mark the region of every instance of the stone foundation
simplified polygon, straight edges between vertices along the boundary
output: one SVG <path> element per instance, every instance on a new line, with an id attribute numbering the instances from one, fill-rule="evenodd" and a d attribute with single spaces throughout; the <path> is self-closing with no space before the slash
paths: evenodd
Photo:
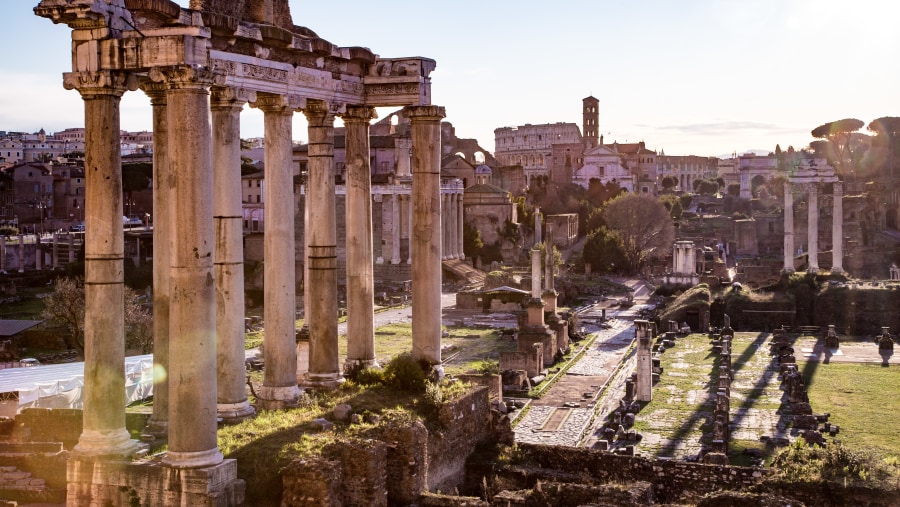
<path id="1" fill-rule="evenodd" d="M 240 506 L 244 500 L 244 481 L 237 478 L 237 465 L 235 460 L 227 459 L 214 466 L 192 469 L 179 469 L 166 466 L 157 460 L 137 462 L 91 458 L 74 455 L 69 458 L 67 473 L 67 505 L 102 505 L 119 506 L 142 505 L 182 505 L 216 507 Z"/>

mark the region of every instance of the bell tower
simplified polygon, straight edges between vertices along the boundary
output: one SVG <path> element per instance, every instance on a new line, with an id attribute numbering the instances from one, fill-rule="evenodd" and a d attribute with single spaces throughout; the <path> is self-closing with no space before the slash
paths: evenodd
<path id="1" fill-rule="evenodd" d="M 599 111 L 598 113 L 599 100 L 592 96 L 583 99 L 583 125 L 582 129 L 584 146 L 586 151 L 598 145 L 598 129 Z"/>

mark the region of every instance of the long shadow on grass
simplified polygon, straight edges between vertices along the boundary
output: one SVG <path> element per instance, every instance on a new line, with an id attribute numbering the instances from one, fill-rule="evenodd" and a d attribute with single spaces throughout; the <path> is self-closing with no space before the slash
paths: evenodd
<path id="1" fill-rule="evenodd" d="M 681 424 L 671 435 L 667 444 L 660 448 L 658 455 L 663 456 L 674 457 L 677 444 L 683 440 L 691 432 L 694 425 L 702 420 L 699 429 L 702 435 L 700 439 L 701 444 L 709 444 L 711 440 L 712 415 L 715 404 L 715 398 L 718 388 L 718 376 L 720 359 L 717 355 L 710 366 L 709 380 L 707 384 L 707 397 Z M 676 340 L 676 350 L 678 345 Z"/>
<path id="2" fill-rule="evenodd" d="M 743 420 L 747 413 L 757 402 L 764 393 L 766 388 L 773 377 L 777 375 L 779 371 L 778 361 L 777 357 L 773 356 L 763 375 L 757 379 L 752 388 L 747 394 L 743 402 L 736 410 L 733 407 L 731 411 L 734 415 L 731 421 L 732 425 L 737 426 Z M 770 333 L 759 333 L 753 342 L 748 346 L 737 360 L 732 362 L 733 372 L 737 375 L 765 342 Z"/>

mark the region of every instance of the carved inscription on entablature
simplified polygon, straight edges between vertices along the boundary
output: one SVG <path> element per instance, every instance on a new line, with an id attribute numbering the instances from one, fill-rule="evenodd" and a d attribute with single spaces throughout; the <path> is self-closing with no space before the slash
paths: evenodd
<path id="1" fill-rule="evenodd" d="M 288 72 L 284 70 L 244 63 L 240 65 L 244 76 L 247 76 L 261 79 L 278 81 L 281 82 L 286 82 L 288 78 Z"/>
<path id="2" fill-rule="evenodd" d="M 397 83 L 393 84 L 389 83 L 384 83 L 382 84 L 369 84 L 365 86 L 366 92 L 369 95 L 415 95 L 419 94 L 420 88 L 420 83 Z"/>

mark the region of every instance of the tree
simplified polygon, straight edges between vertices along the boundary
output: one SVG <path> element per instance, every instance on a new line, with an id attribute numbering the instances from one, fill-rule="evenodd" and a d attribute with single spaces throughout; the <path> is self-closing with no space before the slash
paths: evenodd
<path id="1" fill-rule="evenodd" d="M 679 220 L 683 214 L 683 210 L 682 206 L 681 201 L 677 196 L 670 194 L 660 195 L 660 200 L 669 212 L 671 217 L 675 220 Z"/>
<path id="2" fill-rule="evenodd" d="M 887 116 L 878 118 L 869 123 L 868 130 L 874 132 L 879 136 L 884 136 L 887 138 L 888 158 L 888 175 L 893 177 L 894 173 L 894 167 L 895 141 L 900 132 L 900 117 L 892 117 Z"/>
<path id="3" fill-rule="evenodd" d="M 729 185 L 728 186 L 727 191 L 728 195 L 730 195 L 734 197 L 739 197 L 740 193 L 740 184 L 738 183 L 733 183 Z"/>
<path id="4" fill-rule="evenodd" d="M 467 257 L 472 258 L 476 257 L 484 246 L 480 231 L 476 227 L 466 222 L 465 221 L 463 229 L 464 253 Z"/>
<path id="5" fill-rule="evenodd" d="M 591 231 L 588 235 L 583 248 L 582 255 L 584 262 L 590 264 L 593 273 L 604 274 L 610 274 L 630 271 L 630 266 L 622 239 L 619 234 L 604 227 Z"/>
<path id="6" fill-rule="evenodd" d="M 661 185 L 664 190 L 669 190 L 674 189 L 677 185 L 677 179 L 672 176 L 664 176 L 661 181 Z"/>
<path id="7" fill-rule="evenodd" d="M 43 300 L 44 306 L 42 317 L 48 320 L 60 323 L 66 327 L 69 332 L 64 339 L 68 348 L 84 351 L 85 296 L 83 279 L 77 278 L 59 277 L 54 283 L 54 292 Z M 125 344 L 127 349 L 137 350 L 142 353 L 149 353 L 152 349 L 152 318 L 149 311 L 141 305 L 138 294 L 129 287 L 125 287 L 124 296 Z"/>
<path id="8" fill-rule="evenodd" d="M 841 174 L 847 174 L 853 170 L 849 165 L 852 160 L 852 151 L 851 146 L 852 134 L 862 128 L 864 125 L 863 121 L 853 118 L 847 118 L 826 123 L 815 128 L 811 131 L 811 135 L 815 138 L 828 141 L 830 155 L 829 160 L 839 168 Z"/>
<path id="9" fill-rule="evenodd" d="M 657 198 L 643 194 L 627 194 L 610 201 L 605 210 L 604 215 L 609 228 L 620 235 L 631 269 L 638 272 L 649 259 L 665 256 L 671 247 L 675 236 L 673 222 L 668 210 Z"/>

